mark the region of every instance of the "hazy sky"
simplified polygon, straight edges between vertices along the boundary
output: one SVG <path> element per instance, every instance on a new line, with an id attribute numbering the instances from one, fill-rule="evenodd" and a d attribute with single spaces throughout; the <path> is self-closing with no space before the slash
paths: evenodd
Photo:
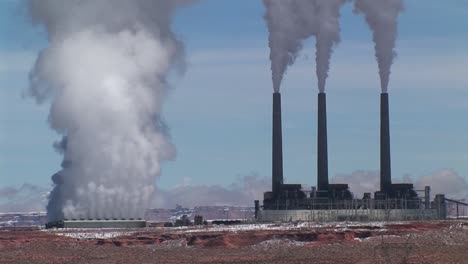
<path id="1" fill-rule="evenodd" d="M 187 182 L 206 184 L 230 184 L 237 176 L 255 173 L 268 177 L 271 173 L 271 96 L 272 90 L 267 31 L 263 18 L 264 10 L 261 0 L 201 0 L 197 4 L 180 11 L 175 22 L 175 30 L 186 43 L 188 65 L 186 75 L 172 79 L 173 90 L 166 104 L 165 117 L 178 152 L 176 161 L 165 164 L 158 185 L 168 187 Z M 400 35 L 397 45 L 398 57 L 395 62 L 390 83 L 393 176 L 397 179 L 409 173 L 415 178 L 443 168 L 452 168 L 467 178 L 468 172 L 468 33 L 467 29 L 468 5 L 467 1 L 406 0 L 406 10 L 400 20 Z M 46 45 L 46 37 L 43 29 L 31 26 L 23 14 L 22 1 L 0 0 L 0 187 L 21 185 L 27 183 L 43 186 L 51 185 L 50 176 L 59 169 L 61 158 L 52 148 L 52 142 L 59 138 L 47 125 L 48 105 L 37 106 L 32 98 L 24 98 L 28 75 L 38 51 Z M 353 15 L 350 3 L 342 12 L 342 41 L 333 56 L 328 84 L 329 156 L 330 176 L 357 170 L 379 170 L 379 82 L 371 34 L 362 16 Z M 290 68 L 283 83 L 282 91 L 283 97 L 284 173 L 288 182 L 314 184 L 316 180 L 316 103 L 317 83 L 315 75 L 314 40 L 309 40 L 295 66 Z"/>

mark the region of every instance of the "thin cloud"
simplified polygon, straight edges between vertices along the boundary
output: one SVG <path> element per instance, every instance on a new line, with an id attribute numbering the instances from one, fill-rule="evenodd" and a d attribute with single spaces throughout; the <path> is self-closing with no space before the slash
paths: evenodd
<path id="1" fill-rule="evenodd" d="M 17 188 L 13 187 L 8 187 L 0 188 L 0 212 L 24 212 L 41 211 L 45 211 L 45 206 L 47 202 L 48 191 L 46 188 L 30 184 L 25 184 Z"/>
<path id="2" fill-rule="evenodd" d="M 254 200 L 262 200 L 263 193 L 271 188 L 271 183 L 268 178 L 259 176 L 254 174 L 246 176 L 238 177 L 235 182 L 227 186 L 215 185 L 201 185 L 191 184 L 191 180 L 185 179 L 183 184 L 181 184 L 169 189 L 160 189 L 156 194 L 154 200 L 153 207 L 158 208 L 173 208 L 178 204 L 188 207 L 203 206 L 253 206 Z"/>

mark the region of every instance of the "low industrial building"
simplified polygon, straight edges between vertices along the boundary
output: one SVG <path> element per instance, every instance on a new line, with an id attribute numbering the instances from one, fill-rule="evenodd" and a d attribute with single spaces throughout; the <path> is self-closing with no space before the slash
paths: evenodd
<path id="1" fill-rule="evenodd" d="M 132 219 L 126 220 L 96 220 L 92 219 L 90 220 L 67 220 L 50 222 L 46 224 L 46 228 L 116 228 L 120 229 L 135 228 L 145 228 L 147 225 L 147 221 L 139 219 L 137 220 L 130 220 Z"/>

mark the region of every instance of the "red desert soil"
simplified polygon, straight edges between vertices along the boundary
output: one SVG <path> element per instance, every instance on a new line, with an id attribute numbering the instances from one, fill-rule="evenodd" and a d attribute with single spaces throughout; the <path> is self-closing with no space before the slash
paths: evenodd
<path id="1" fill-rule="evenodd" d="M 274 225 L 246 230 L 231 228 L 150 228 L 139 230 L 51 230 L 46 231 L 32 228 L 20 228 L 0 229 L 0 263 L 222 263 L 468 263 L 468 221 L 438 221 L 433 222 L 412 222 L 362 225 L 364 224 L 312 225 L 276 227 Z"/>

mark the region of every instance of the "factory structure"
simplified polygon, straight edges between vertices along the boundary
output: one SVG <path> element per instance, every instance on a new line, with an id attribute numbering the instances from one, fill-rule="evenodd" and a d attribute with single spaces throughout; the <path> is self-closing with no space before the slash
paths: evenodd
<path id="1" fill-rule="evenodd" d="M 446 201 L 451 201 L 442 194 L 437 194 L 431 201 L 430 187 L 426 186 L 423 190 L 415 190 L 413 184 L 407 183 L 393 183 L 391 173 L 390 127 L 389 106 L 389 98 L 388 93 L 382 93 L 380 100 L 380 189 L 372 193 L 364 193 L 362 197 L 355 197 L 347 183 L 333 184 L 329 182 L 328 163 L 327 118 L 326 93 L 318 93 L 317 144 L 317 185 L 308 190 L 304 189 L 302 184 L 292 184 L 284 182 L 283 171 L 282 126 L 281 93 L 275 91 L 273 95 L 272 142 L 272 190 L 264 193 L 263 205 L 259 200 L 255 201 L 255 217 L 257 221 L 264 222 L 287 221 L 385 221 L 426 220 L 445 219 L 447 215 Z M 64 219 L 47 223 L 46 228 L 140 228 L 148 226 L 144 219 Z"/>
<path id="2" fill-rule="evenodd" d="M 71 228 L 73 229 L 80 228 L 127 228 L 125 229 L 132 228 L 144 228 L 147 226 L 147 222 L 142 219 L 65 219 L 63 220 L 50 222 L 46 224 L 46 229 L 55 228 Z"/>
<path id="3" fill-rule="evenodd" d="M 292 184 L 284 182 L 283 171 L 282 128 L 281 94 L 276 91 L 273 95 L 272 160 L 272 190 L 264 193 L 263 205 L 259 200 L 255 201 L 255 217 L 257 221 L 264 222 L 289 221 L 389 221 L 446 219 L 447 215 L 446 202 L 451 200 L 445 198 L 444 194 L 437 194 L 431 201 L 430 187 L 426 186 L 423 190 L 415 190 L 413 184 L 407 183 L 393 183 L 391 173 L 389 98 L 388 93 L 381 93 L 380 124 L 380 189 L 372 193 L 364 193 L 362 197 L 355 197 L 346 183 L 333 184 L 329 182 L 328 167 L 328 155 L 326 93 L 318 93 L 317 144 L 317 185 L 308 190 L 304 189 L 302 184 Z M 64 219 L 47 223 L 45 228 L 142 228 L 147 226 L 147 222 L 142 219 Z"/>
<path id="4" fill-rule="evenodd" d="M 363 197 L 354 197 L 347 183 L 333 184 L 329 183 L 328 165 L 326 93 L 318 93 L 317 156 L 317 185 L 308 190 L 303 189 L 302 185 L 285 183 L 283 176 L 282 127 L 281 108 L 281 94 L 277 91 L 273 96 L 272 160 L 272 190 L 264 193 L 263 205 L 259 200 L 255 201 L 256 221 L 388 221 L 445 219 L 446 215 L 445 196 L 441 194 L 436 194 L 435 199 L 431 200 L 430 187 L 426 186 L 423 190 L 415 190 L 413 184 L 407 183 L 393 183 L 391 173 L 389 98 L 388 93 L 381 93 L 380 114 L 380 188 L 373 193 L 364 193 Z"/>

